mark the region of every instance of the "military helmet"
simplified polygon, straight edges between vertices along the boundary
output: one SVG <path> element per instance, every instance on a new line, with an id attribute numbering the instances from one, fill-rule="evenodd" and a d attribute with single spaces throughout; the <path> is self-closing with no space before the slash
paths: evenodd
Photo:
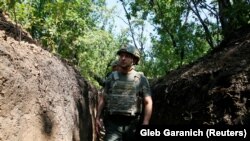
<path id="1" fill-rule="evenodd" d="M 120 55 L 120 53 L 125 52 L 125 53 L 129 53 L 129 54 L 133 55 L 133 56 L 136 60 L 135 61 L 135 65 L 137 65 L 139 61 L 140 57 L 140 53 L 138 49 L 135 47 L 131 45 L 126 45 L 128 46 L 123 47 L 119 50 L 117 52 L 118 55 Z"/>

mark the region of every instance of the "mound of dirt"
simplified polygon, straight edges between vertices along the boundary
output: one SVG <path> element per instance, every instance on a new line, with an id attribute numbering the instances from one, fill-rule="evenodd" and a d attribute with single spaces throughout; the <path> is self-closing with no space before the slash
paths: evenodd
<path id="1" fill-rule="evenodd" d="M 152 87 L 154 103 L 154 108 L 152 120 L 152 124 L 156 124 L 193 125 L 205 125 L 203 124 L 212 125 L 222 124 L 227 125 L 236 125 L 249 124 L 250 102 L 250 31 L 249 28 L 241 31 L 244 31 L 239 38 L 232 38 L 229 40 L 221 42 L 223 43 L 210 53 L 192 64 L 182 67 L 167 74 L 166 76 L 159 79 L 152 83 Z"/>
<path id="2" fill-rule="evenodd" d="M 7 20 L 6 16 L 1 11 L 0 16 L 0 124 L 0 141 L 42 141 L 46 140 L 53 141 L 69 141 L 92 140 L 93 135 L 92 120 L 93 116 L 91 104 L 93 104 L 88 98 L 94 98 L 96 91 L 90 84 L 81 77 L 78 71 L 64 61 L 41 48 L 28 34 L 28 33 L 15 26 L 11 21 Z"/>

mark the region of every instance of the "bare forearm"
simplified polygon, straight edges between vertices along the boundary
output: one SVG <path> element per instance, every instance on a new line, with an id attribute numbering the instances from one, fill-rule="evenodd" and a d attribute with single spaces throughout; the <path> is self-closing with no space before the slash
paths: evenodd
<path id="1" fill-rule="evenodd" d="M 104 106 L 104 100 L 102 96 L 101 96 L 99 100 L 98 101 L 97 112 L 95 122 L 96 125 L 95 128 L 98 135 L 100 134 L 100 128 L 102 127 L 101 116 L 102 111 Z"/>
<path id="2" fill-rule="evenodd" d="M 103 97 L 101 98 L 100 99 L 98 103 L 97 109 L 97 113 L 96 118 L 100 118 L 104 105 L 104 101 Z"/>
<path id="3" fill-rule="evenodd" d="M 143 125 L 148 125 L 151 118 L 153 105 L 152 98 L 149 96 L 145 98 L 144 102 L 145 106 L 144 117 L 143 121 Z"/>

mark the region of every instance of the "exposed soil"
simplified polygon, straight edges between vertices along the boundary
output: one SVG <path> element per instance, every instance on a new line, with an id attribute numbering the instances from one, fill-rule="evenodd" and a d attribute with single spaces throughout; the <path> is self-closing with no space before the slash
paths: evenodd
<path id="1" fill-rule="evenodd" d="M 91 140 L 95 138 L 93 131 L 93 117 L 94 113 L 97 93 L 96 89 L 81 77 L 79 72 L 68 63 L 46 51 L 25 31 L 19 28 L 5 17 L 0 10 L 0 124 L 0 141 L 26 140 L 24 141 L 63 140 L 68 141 Z M 160 79 L 156 79 L 151 83 L 153 95 L 154 106 L 151 124 L 182 125 L 248 125 L 250 121 L 249 115 L 250 107 L 250 47 L 250 28 L 246 28 L 242 30 L 239 30 L 235 36 L 222 42 L 221 45 L 205 56 L 193 63 L 182 67 L 169 73 Z"/>
<path id="2" fill-rule="evenodd" d="M 250 38 L 250 28 L 245 28 L 238 31 L 237 36 L 222 42 L 220 46 L 219 46 L 210 53 L 191 64 L 182 67 L 169 73 L 164 77 L 155 81 L 151 84 L 153 93 L 154 103 L 154 109 L 152 121 L 152 124 L 179 124 L 184 125 L 188 124 L 205 125 L 203 124 L 212 125 L 220 124 L 229 125 L 249 124 L 250 96 Z"/>
<path id="3" fill-rule="evenodd" d="M 94 113 L 94 108 L 95 96 L 98 91 L 82 78 L 79 72 L 67 62 L 52 54 L 45 50 L 32 39 L 27 32 L 19 28 L 0 11 L 0 124 L 0 141 L 43 141 L 47 140 L 52 141 L 69 141 L 92 140 L 95 135 L 93 131 L 92 124 Z"/>

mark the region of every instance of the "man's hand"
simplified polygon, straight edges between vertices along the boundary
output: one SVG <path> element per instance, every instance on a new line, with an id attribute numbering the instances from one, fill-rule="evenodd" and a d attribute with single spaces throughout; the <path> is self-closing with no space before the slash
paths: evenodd
<path id="1" fill-rule="evenodd" d="M 96 124 L 95 127 L 97 135 L 100 136 L 100 132 L 102 127 L 103 127 L 103 123 L 101 119 L 100 118 L 96 118 L 96 122 L 95 120 Z"/>

